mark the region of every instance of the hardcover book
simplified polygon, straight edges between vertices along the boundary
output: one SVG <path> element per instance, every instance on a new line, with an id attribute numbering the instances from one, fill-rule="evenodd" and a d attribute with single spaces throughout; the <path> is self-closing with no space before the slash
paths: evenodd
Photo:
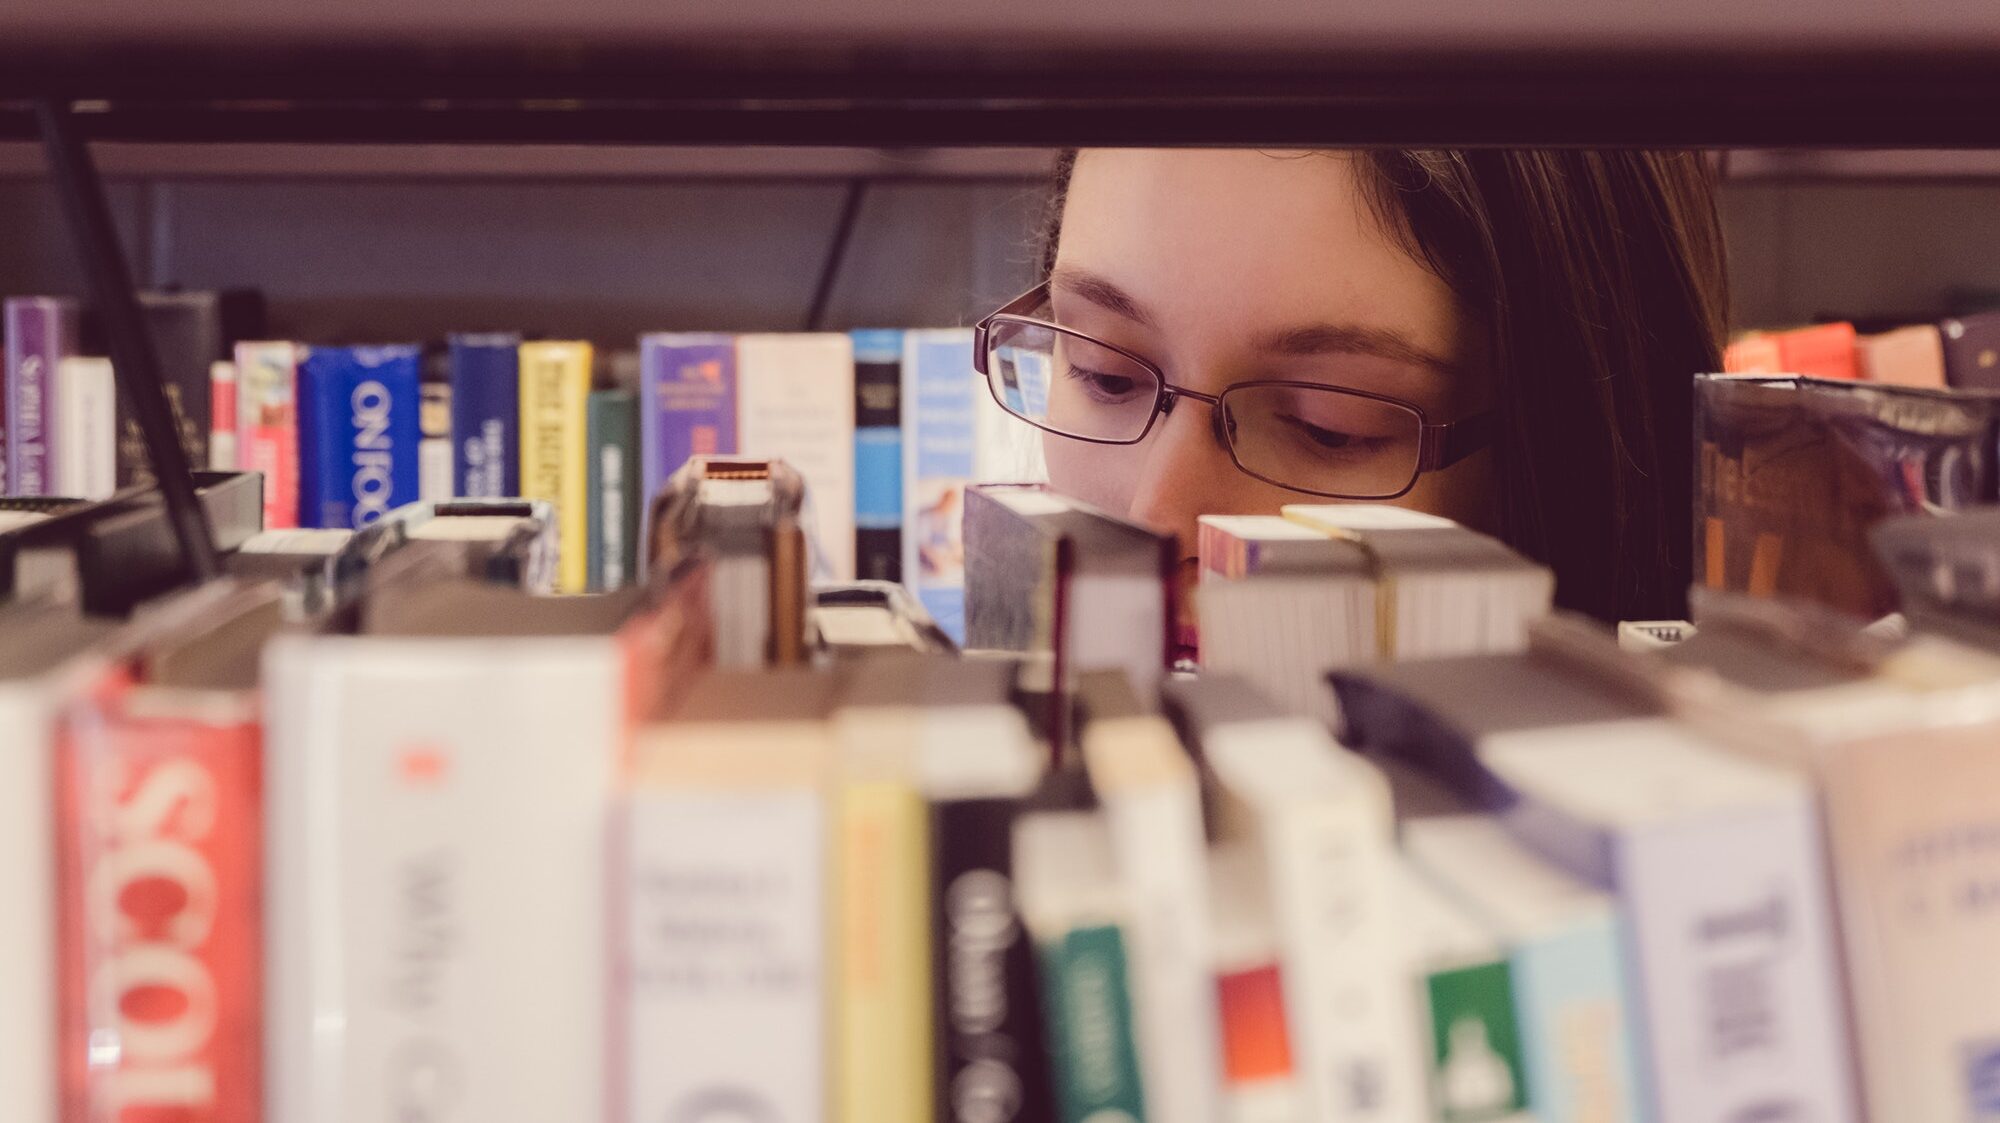
<path id="1" fill-rule="evenodd" d="M 213 362 L 231 359 L 236 342 L 263 337 L 265 330 L 265 308 L 262 294 L 249 288 L 217 291 L 151 291 L 139 293 L 141 308 L 155 351 L 168 405 L 191 467 L 209 464 L 207 419 L 212 415 L 211 370 Z M 120 417 L 119 486 L 143 485 L 153 481 L 151 465 L 138 424 L 127 409 Z"/>
<path id="2" fill-rule="evenodd" d="M 509 333 L 453 334 L 449 343 L 454 485 L 455 496 L 466 498 L 496 498 L 520 496 L 519 392 L 519 336 Z"/>
<path id="3" fill-rule="evenodd" d="M 629 390 L 596 390 L 589 395 L 587 407 L 587 482 L 589 563 L 589 588 L 593 591 L 610 591 L 636 580 L 641 499 L 637 479 L 637 400 Z"/>
<path id="4" fill-rule="evenodd" d="M 854 469 L 855 369 L 851 339 L 840 333 L 747 334 L 737 339 L 739 452 L 749 456 L 784 459 L 807 480 L 806 530 L 814 555 L 814 573 L 819 579 L 853 580 L 855 572 Z"/>
<path id="5" fill-rule="evenodd" d="M 1942 343 L 1945 380 L 1952 388 L 1970 390 L 2000 390 L 2000 312 L 1985 312 L 1978 314 L 1947 319 L 1937 325 Z"/>
<path id="6" fill-rule="evenodd" d="M 451 387 L 448 381 L 425 378 L 420 387 L 419 495 L 422 500 L 430 502 L 448 502 L 455 494 L 455 471 L 451 419 Z"/>
<path id="7" fill-rule="evenodd" d="M 641 471 L 639 478 L 647 503 L 664 489 L 669 478 L 693 456 L 735 455 L 738 449 L 736 348 L 734 335 L 710 333 L 654 333 L 641 338 L 639 413 Z"/>
<path id="8" fill-rule="evenodd" d="M 587 402 L 592 374 L 592 346 L 585 342 L 529 342 L 520 346 L 521 496 L 550 503 L 555 508 L 559 527 L 558 589 L 564 592 L 583 592 L 588 584 L 587 489 Z"/>
<path id="9" fill-rule="evenodd" d="M 56 429 L 53 472 L 54 494 L 92 500 L 109 498 L 116 489 L 117 435 L 117 388 L 110 360 L 97 357 L 70 357 L 57 367 L 53 401 Z"/>
<path id="10" fill-rule="evenodd" d="M 902 460 L 902 578 L 940 627 L 958 643 L 965 644 L 966 545 L 963 530 L 967 486 L 980 480 L 978 396 L 987 390 L 972 367 L 970 333 L 938 331 L 904 332 L 900 402 L 904 432 Z"/>
<path id="11" fill-rule="evenodd" d="M 7 494 L 26 496 L 54 495 L 55 445 L 58 430 L 55 415 L 55 395 L 59 364 L 77 352 L 78 307 L 71 299 L 49 297 L 15 297 L 4 302 L 5 386 Z"/>
<path id="12" fill-rule="evenodd" d="M 901 581 L 902 570 L 903 481 L 901 412 L 903 332 L 894 330 L 862 330 L 851 333 L 855 356 L 855 464 L 856 576 L 862 580 Z"/>
<path id="13" fill-rule="evenodd" d="M 359 528 L 418 498 L 418 474 L 420 349 L 413 345 L 311 347 L 298 367 L 300 474 L 300 526 Z"/>
<path id="14" fill-rule="evenodd" d="M 290 341 L 239 342 L 235 352 L 237 415 L 236 431 L 240 449 L 239 460 L 244 470 L 260 472 L 264 480 L 264 526 L 270 530 L 298 527 L 301 497 L 299 404 L 298 389 L 301 346 Z"/>

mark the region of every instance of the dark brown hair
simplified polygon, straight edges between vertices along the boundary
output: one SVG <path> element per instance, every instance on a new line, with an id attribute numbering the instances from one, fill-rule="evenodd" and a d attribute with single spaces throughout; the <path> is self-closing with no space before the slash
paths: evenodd
<path id="1" fill-rule="evenodd" d="M 1623 150 L 1493 150 L 1451 151 L 1372 150 L 1357 154 L 1356 170 L 1380 222 L 1420 262 L 1448 283 L 1492 355 L 1502 433 L 1494 452 L 1501 502 L 1497 525 L 1509 543 L 1555 570 L 1560 605 L 1607 619 L 1677 618 L 1683 614 L 1691 569 L 1692 375 L 1719 369 L 1726 327 L 1727 287 L 1712 171 L 1700 153 Z M 1063 198 L 1076 155 L 1060 159 L 1043 242 L 1043 268 L 1052 267 L 1060 234 Z"/>

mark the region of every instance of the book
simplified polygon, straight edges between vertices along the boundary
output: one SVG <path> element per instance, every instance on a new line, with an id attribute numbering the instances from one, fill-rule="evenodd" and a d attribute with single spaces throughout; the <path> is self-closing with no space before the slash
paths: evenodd
<path id="1" fill-rule="evenodd" d="M 59 1024 L 64 1119 L 198 1118 L 248 1122 L 262 1117 L 262 768 L 255 688 L 257 645 L 279 621 L 276 590 L 214 582 L 157 607 L 144 641 L 130 644 L 69 706 L 60 724 L 56 760 Z"/>
<path id="2" fill-rule="evenodd" d="M 460 579 L 395 580 L 378 568 L 357 635 L 282 636 L 264 648 L 267 726 L 268 1116 L 301 1123 L 343 1123 L 431 1111 L 442 1101 L 465 1118 L 505 1123 L 603 1117 L 606 1072 L 609 814 L 625 716 L 623 665 L 612 631 L 630 614 L 628 597 L 537 597 L 512 588 Z M 423 552 L 404 548 L 391 558 L 421 560 Z"/>
<path id="3" fill-rule="evenodd" d="M 190 466 L 209 464 L 208 421 L 212 415 L 211 372 L 213 363 L 231 359 L 236 342 L 264 336 L 265 308 L 262 293 L 252 289 L 143 291 L 138 294 L 141 312 L 152 341 L 169 410 Z M 127 410 L 120 417 L 119 485 L 142 485 L 152 482 L 152 468 L 137 421 Z"/>
<path id="4" fill-rule="evenodd" d="M 1372 661 L 1380 656 L 1381 597 L 1369 553 L 1358 541 L 1326 534 L 1281 516 L 1201 516 L 1198 523 L 1200 580 L 1195 589 L 1199 658 L 1204 670 L 1240 676 L 1292 713 L 1309 714 L 1330 723 L 1335 717 L 1332 696 L 1322 676 L 1326 669 Z"/>
<path id="5" fill-rule="evenodd" d="M 1337 746 L 1323 723 L 1287 712 L 1238 678 L 1210 673 L 1198 679 L 1171 681 L 1164 690 L 1165 705 L 1214 777 L 1213 818 L 1225 841 L 1253 848 L 1262 864 L 1275 924 L 1287 1026 L 1304 1118 L 1340 1123 L 1392 1123 L 1424 1114 L 1424 1081 L 1417 1054 L 1418 1018 L 1402 919 L 1389 787 L 1375 765 Z"/>
<path id="6" fill-rule="evenodd" d="M 2000 917 L 1989 904 L 2000 875 L 2000 855 L 1978 841 L 2000 830 L 2000 658 L 1928 636 L 1881 644 L 1852 624 L 1779 605 L 1710 603 L 1704 605 L 1702 632 L 1650 665 L 1674 668 L 1661 679 L 1680 713 L 1736 753 L 1793 771 L 1813 784 L 1821 807 L 1869 1119 L 1978 1119 L 1990 1101 L 1987 1073 L 2000 1061 L 2000 986 L 1989 951 L 2000 938 Z"/>
<path id="7" fill-rule="evenodd" d="M 902 577 L 903 474 L 901 417 L 903 332 L 895 330 L 858 330 L 850 333 L 855 357 L 855 469 L 856 577 L 867 580 L 900 581 Z"/>
<path id="8" fill-rule="evenodd" d="M 829 1111 L 830 877 L 825 848 L 831 826 L 825 791 L 833 766 L 834 679 L 825 673 L 791 670 L 716 673 L 702 680 L 676 718 L 644 727 L 635 737 L 633 777 L 621 799 L 615 872 L 620 898 L 614 966 L 616 1045 L 612 1075 L 614 1119 L 639 1121 L 727 1114 L 790 1123 L 824 1119 Z"/>
<path id="9" fill-rule="evenodd" d="M 1896 609 L 1891 581 L 1865 546 L 1873 525 L 1896 514 L 1952 511 L 2000 500 L 2000 473 L 1992 451 L 2000 424 L 2000 396 L 1972 391 L 1939 392 L 1871 384 L 1703 375 L 1696 380 L 1695 584 L 1704 588 L 1811 600 L 1871 619 Z"/>
<path id="10" fill-rule="evenodd" d="M 983 414 L 980 400 L 987 390 L 973 368 L 970 331 L 908 331 L 903 334 L 900 401 L 903 429 L 901 574 L 929 613 L 957 643 L 965 644 L 966 545 L 963 530 L 967 487 L 976 482 L 999 482 L 982 473 L 991 467 L 979 458 Z"/>
<path id="11" fill-rule="evenodd" d="M 1497 940 L 1470 916 L 1463 906 L 1426 880 L 1406 871 L 1399 880 L 1411 950 L 1428 1025 L 1426 1037 L 1432 1117 L 1440 1123 L 1473 1123 L 1509 1119 L 1528 1107 L 1520 1027 L 1515 1019 L 1514 984 L 1508 962 Z"/>
<path id="12" fill-rule="evenodd" d="M 425 501 L 438 502 L 451 500 L 455 494 L 455 461 L 451 423 L 451 387 L 449 382 L 425 379 L 420 386 L 419 498 Z"/>
<path id="13" fill-rule="evenodd" d="M 0 912 L 0 991 L 9 997 L 0 1007 L 0 1087 L 7 1089 L 9 1116 L 24 1123 L 57 1123 L 60 1098 L 56 965 L 58 936 L 57 905 L 56 724 L 61 708 L 101 676 L 103 656 L 91 650 L 112 635 L 117 623 L 76 613 L 74 607 L 38 600 L 0 603 L 0 897 L 10 904 Z"/>
<path id="14" fill-rule="evenodd" d="M 4 326 L 0 326 L 5 343 L 5 418 L 6 422 L 7 492 L 17 496 L 55 495 L 53 475 L 56 454 L 54 444 L 58 431 L 54 408 L 58 369 L 63 360 L 77 353 L 78 309 L 74 300 L 54 297 L 13 297 L 4 302 Z"/>
<path id="15" fill-rule="evenodd" d="M 260 472 L 264 479 L 264 524 L 273 530 L 300 526 L 300 501 L 305 492 L 301 475 L 299 372 L 301 346 L 285 341 L 250 341 L 237 344 L 235 352 L 237 418 L 236 427 L 240 465 L 244 470 Z"/>
<path id="16" fill-rule="evenodd" d="M 1808 786 L 1780 768 L 1745 760 L 1665 716 L 1663 698 L 1606 679 L 1585 679 L 1568 667 L 1531 654 L 1463 657 L 1334 672 L 1346 743 L 1417 764 L 1475 807 L 1496 815 L 1512 835 L 1543 859 L 1617 900 L 1637 1016 L 1647 1026 L 1642 1049 L 1653 1118 L 1724 1121 L 1774 1113 L 1841 1121 L 1857 1118 L 1849 1064 L 1851 1042 L 1841 989 L 1819 821 Z"/>
<path id="17" fill-rule="evenodd" d="M 520 346 L 520 399 L 521 495 L 553 504 L 559 523 L 559 591 L 584 592 L 588 584 L 587 496 L 587 403 L 592 371 L 592 347 L 584 342 L 528 342 Z"/>
<path id="18" fill-rule="evenodd" d="M 52 410 L 55 420 L 52 472 L 53 494 L 91 500 L 109 498 L 116 489 L 117 389 L 110 360 L 96 357 L 69 357 L 58 365 L 53 383 Z"/>
<path id="19" fill-rule="evenodd" d="M 1946 319 L 1938 325 L 1942 345 L 1945 382 L 1954 389 L 1983 390 L 2000 389 L 2000 313 L 1984 312 L 1977 314 Z"/>
<path id="20" fill-rule="evenodd" d="M 1406 818 L 1401 827 L 1402 846 L 1416 872 L 1440 888 L 1500 942 L 1506 954 L 1526 1103 L 1537 1119 L 1553 1123 L 1635 1121 L 1645 1117 L 1634 1042 L 1642 1028 L 1633 1024 L 1626 996 L 1622 927 L 1611 898 L 1533 855 L 1490 817 L 1474 814 L 1444 814 Z"/>
<path id="21" fill-rule="evenodd" d="M 451 431 L 454 450 L 454 495 L 468 498 L 492 498 L 520 496 L 520 441 L 519 335 L 508 333 L 461 333 L 449 337 L 449 376 L 451 388 Z"/>
<path id="22" fill-rule="evenodd" d="M 209 423 L 209 458 L 206 468 L 217 471 L 234 471 L 239 469 L 240 446 L 237 366 L 232 360 L 218 360 L 210 366 L 211 412 Z"/>
<path id="23" fill-rule="evenodd" d="M 1733 342 L 1724 352 L 1724 370 L 1730 373 L 1755 374 L 1789 374 L 1852 382 L 1861 376 L 1857 367 L 1856 332 L 1853 324 L 1843 321 L 1774 332 L 1752 333 Z"/>
<path id="24" fill-rule="evenodd" d="M 1861 336 L 1857 340 L 1857 359 L 1861 378 L 1866 381 L 1919 388 L 1942 389 L 1947 386 L 1942 334 L 1937 325 L 1923 324 L 1899 328 L 1877 334 Z"/>
<path id="25" fill-rule="evenodd" d="M 1266 870 L 1254 844 L 1219 844 L 1208 856 L 1211 891 L 1210 937 L 1216 961 L 1216 986 L 1222 1057 L 1224 1118 L 1237 1123 L 1280 1123 L 1314 1117 L 1305 1113 L 1286 1013 L 1283 954 L 1278 940 Z"/>
<path id="26" fill-rule="evenodd" d="M 1205 836 L 1194 768 L 1166 719 L 1145 709 L 1144 697 L 1120 671 L 1098 671 L 1083 675 L 1078 691 L 1082 756 L 1110 833 L 1115 869 L 1130 909 L 1127 927 L 1134 1013 L 1149 1119 L 1203 1123 L 1216 1118 L 1221 1106 L 1220 1055 L 1213 954 L 1207 937 L 1210 906 L 1204 856 Z"/>
<path id="27" fill-rule="evenodd" d="M 684 465 L 652 501 L 649 516 L 648 562 L 654 574 L 671 574 L 697 554 L 709 559 L 705 583 L 711 591 L 704 611 L 710 620 L 715 666 L 730 670 L 804 661 L 809 589 L 800 524 L 805 487 L 797 472 L 781 461 L 697 457 Z"/>
<path id="28" fill-rule="evenodd" d="M 834 723 L 840 753 L 833 782 L 832 908 L 834 957 L 831 1056 L 834 1117 L 901 1123 L 929 1123 L 934 1117 L 934 1042 L 928 814 L 920 784 L 926 716 L 901 701 L 898 681 L 883 681 L 884 672 L 904 679 L 918 668 L 877 663 L 863 666 Z"/>
<path id="29" fill-rule="evenodd" d="M 1142 1123 L 1149 1118 L 1147 1105 L 1162 1092 L 1142 1083 L 1125 921 L 1128 916 L 1114 862 L 1109 828 L 1099 813 L 1083 810 L 1040 810 L 1024 816 L 1016 825 L 1013 846 L 1021 915 L 1035 949 L 1055 1080 L 1056 1117 L 1064 1123 L 1116 1120 Z"/>
<path id="30" fill-rule="evenodd" d="M 860 581 L 851 583 L 825 584 L 814 587 L 810 630 L 816 633 L 816 646 L 837 660 L 910 652 L 950 656 L 958 651 L 903 585 L 888 582 Z"/>
<path id="31" fill-rule="evenodd" d="M 637 395 L 627 390 L 593 390 L 587 400 L 586 490 L 589 567 L 587 587 L 594 591 L 613 590 L 637 578 L 640 497 L 636 475 L 637 435 Z"/>
<path id="32" fill-rule="evenodd" d="M 967 549 L 966 647 L 1032 654 L 1049 668 L 1053 690 L 1068 692 L 1081 672 L 1111 667 L 1124 671 L 1144 698 L 1155 698 L 1168 663 L 1179 557 L 1176 540 L 1039 486 L 980 485 L 967 490 L 964 532 Z"/>
<path id="33" fill-rule="evenodd" d="M 418 497 L 418 472 L 420 351 L 414 344 L 309 349 L 297 368 L 300 493 L 300 526 L 361 528 Z"/>
<path id="34" fill-rule="evenodd" d="M 693 456 L 732 456 L 738 452 L 736 347 L 734 335 L 715 333 L 654 333 L 641 337 L 639 408 L 641 484 L 648 501 L 663 490 L 668 480 Z"/>
<path id="35" fill-rule="evenodd" d="M 850 580 L 855 576 L 854 475 L 855 366 L 851 339 L 840 333 L 743 334 L 736 341 L 739 450 L 743 455 L 787 460 L 807 482 L 805 527 L 814 558 L 814 574 L 821 579 Z"/>

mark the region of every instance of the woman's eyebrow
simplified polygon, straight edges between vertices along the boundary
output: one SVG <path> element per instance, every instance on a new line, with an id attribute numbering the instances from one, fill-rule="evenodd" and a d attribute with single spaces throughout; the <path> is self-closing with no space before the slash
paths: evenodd
<path id="1" fill-rule="evenodd" d="M 1425 349 L 1396 331 L 1355 325 L 1311 324 L 1284 328 L 1262 334 L 1254 340 L 1255 349 L 1268 354 L 1297 357 L 1333 354 L 1357 354 L 1374 356 L 1409 365 L 1424 367 L 1444 375 L 1457 374 L 1458 365 Z"/>
<path id="2" fill-rule="evenodd" d="M 1113 282 L 1097 274 L 1071 267 L 1053 269 L 1050 276 L 1051 286 L 1093 304 L 1142 326 L 1156 327 L 1155 321 L 1139 301 Z"/>

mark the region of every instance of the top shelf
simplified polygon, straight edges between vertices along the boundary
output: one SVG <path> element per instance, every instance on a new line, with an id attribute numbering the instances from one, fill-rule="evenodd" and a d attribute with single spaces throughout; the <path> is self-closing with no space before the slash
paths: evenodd
<path id="1" fill-rule="evenodd" d="M 1725 146 L 1967 147 L 2000 145 L 2000 16 L 1988 0 L 1825 0 L 1806 11 L 1791 0 L 1513 0 L 1497 5 L 1448 0 L 1260 0 L 1246 5 L 1197 0 L 815 0 L 340 0 L 96 0 L 89 4 L 0 4 L 0 100 L 48 96 L 96 102 L 78 123 L 92 139 L 163 141 L 907 145 L 1234 144 L 1647 144 Z M 0 135 L 26 135 L 28 118 L 0 111 Z"/>

